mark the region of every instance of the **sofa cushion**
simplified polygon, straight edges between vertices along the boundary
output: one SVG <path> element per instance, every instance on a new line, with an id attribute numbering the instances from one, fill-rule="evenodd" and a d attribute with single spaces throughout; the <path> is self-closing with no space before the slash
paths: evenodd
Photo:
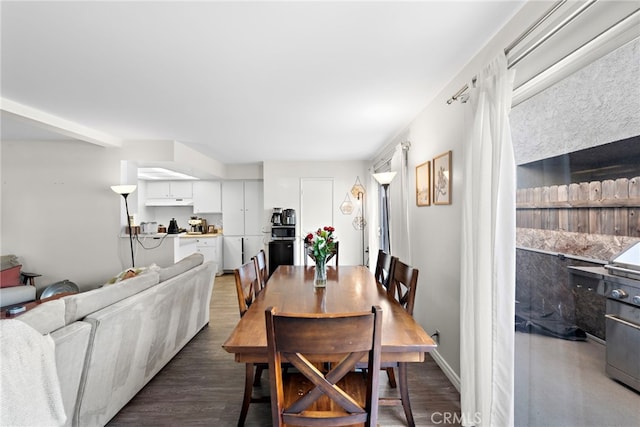
<path id="1" fill-rule="evenodd" d="M 16 266 L 12 267 L 0 271 L 0 288 L 18 286 L 22 284 L 20 280 L 21 264 Z"/>
<path id="2" fill-rule="evenodd" d="M 39 332 L 44 335 L 56 330 L 65 326 L 65 303 L 61 299 L 45 302 L 15 318 L 27 324 Z"/>
<path id="3" fill-rule="evenodd" d="M 200 253 L 195 253 L 186 257 L 174 264 L 170 266 L 159 270 L 159 277 L 161 283 L 180 274 L 197 266 L 202 264 L 204 260 L 204 256 Z"/>
<path id="4" fill-rule="evenodd" d="M 145 274 L 123 281 L 86 292 L 72 295 L 62 298 L 65 302 L 65 320 L 67 324 L 82 319 L 89 314 L 136 294 L 155 285 L 159 282 L 159 277 L 157 272 L 150 272 Z"/>

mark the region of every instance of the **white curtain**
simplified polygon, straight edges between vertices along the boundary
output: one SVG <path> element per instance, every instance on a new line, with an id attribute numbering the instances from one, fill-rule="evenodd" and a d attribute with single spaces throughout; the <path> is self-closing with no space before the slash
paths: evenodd
<path id="1" fill-rule="evenodd" d="M 379 247 L 380 232 L 379 211 L 379 186 L 377 182 L 373 177 L 373 168 L 368 169 L 368 181 L 366 184 L 366 206 L 367 218 L 366 216 L 368 235 L 368 250 L 369 250 L 367 259 L 368 265 L 371 271 L 375 271 L 376 264 Z"/>
<path id="2" fill-rule="evenodd" d="M 389 188 L 390 211 L 389 215 L 390 221 L 390 241 L 391 253 L 407 264 L 411 265 L 411 245 L 409 227 L 409 204 L 408 159 L 409 142 L 405 142 L 397 145 L 395 152 L 391 160 L 391 171 L 396 171 L 397 173 Z"/>
<path id="3" fill-rule="evenodd" d="M 461 397 L 463 425 L 513 427 L 514 351 L 515 247 L 515 164 L 508 117 L 511 106 L 514 71 L 507 71 L 506 58 L 501 55 L 485 68 L 478 77 L 476 91 L 471 95 L 474 112 L 473 129 L 464 149 L 465 173 L 464 180 L 461 279 Z"/>

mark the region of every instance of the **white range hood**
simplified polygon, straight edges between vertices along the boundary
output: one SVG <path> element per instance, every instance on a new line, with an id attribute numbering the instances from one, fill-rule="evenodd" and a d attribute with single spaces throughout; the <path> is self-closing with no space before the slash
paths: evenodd
<path id="1" fill-rule="evenodd" d="M 179 198 L 175 199 L 169 198 L 155 198 L 151 199 L 146 199 L 145 204 L 147 206 L 193 206 L 194 202 L 192 198 L 183 198 L 185 199 Z"/>

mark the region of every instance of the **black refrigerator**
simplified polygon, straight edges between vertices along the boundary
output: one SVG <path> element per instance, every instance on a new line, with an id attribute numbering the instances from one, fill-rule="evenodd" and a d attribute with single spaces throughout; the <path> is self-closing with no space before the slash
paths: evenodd
<path id="1" fill-rule="evenodd" d="M 269 242 L 269 274 L 271 275 L 279 265 L 294 265 L 294 250 L 295 242 L 294 238 L 289 240 L 273 240 Z"/>

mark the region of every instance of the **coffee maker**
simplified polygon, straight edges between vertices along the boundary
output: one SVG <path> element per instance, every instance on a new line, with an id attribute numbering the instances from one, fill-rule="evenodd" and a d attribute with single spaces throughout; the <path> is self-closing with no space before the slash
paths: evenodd
<path id="1" fill-rule="evenodd" d="M 273 211 L 271 219 L 271 224 L 277 226 L 282 225 L 282 208 L 273 208 Z"/>
<path id="2" fill-rule="evenodd" d="M 202 220 L 196 217 L 197 216 L 192 216 L 188 222 L 191 227 L 190 226 L 190 230 L 187 234 L 202 234 Z"/>
<path id="3" fill-rule="evenodd" d="M 284 209 L 282 213 L 282 218 L 281 220 L 283 225 L 289 225 L 293 226 L 296 225 L 296 217 L 295 210 L 293 209 Z"/>

